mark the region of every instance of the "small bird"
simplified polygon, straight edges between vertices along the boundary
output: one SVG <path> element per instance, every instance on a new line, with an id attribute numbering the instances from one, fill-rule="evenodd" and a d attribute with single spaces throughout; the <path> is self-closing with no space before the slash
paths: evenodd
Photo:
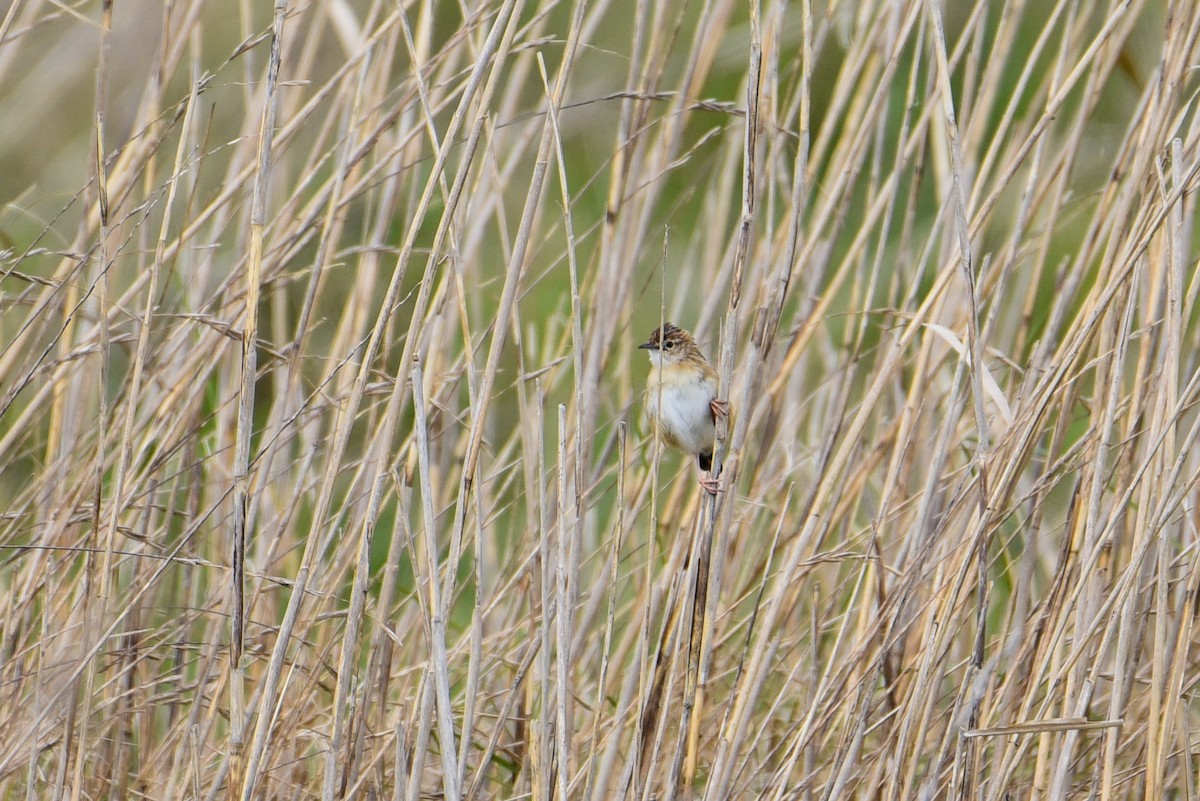
<path id="1" fill-rule="evenodd" d="M 728 414 L 729 402 L 717 399 L 717 374 L 688 331 L 667 322 L 653 332 L 647 341 L 637 347 L 647 350 L 652 366 L 646 390 L 646 408 L 650 416 L 658 421 L 665 441 L 671 446 L 695 455 L 702 471 L 711 470 L 717 418 Z M 711 477 L 699 481 L 710 494 L 717 494 L 719 479 Z"/>

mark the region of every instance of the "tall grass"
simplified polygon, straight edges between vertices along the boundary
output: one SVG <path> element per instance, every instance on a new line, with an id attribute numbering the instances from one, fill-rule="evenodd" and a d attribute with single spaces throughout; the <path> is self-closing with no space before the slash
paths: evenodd
<path id="1" fill-rule="evenodd" d="M 0 245 L 0 798 L 640 799 L 1193 798 L 1200 792 L 1194 627 L 1200 575 L 1195 189 L 1199 162 L 1197 3 L 1123 0 L 992 3 L 668 0 L 254 3 L 24 1 L 0 14 Z M 663 318 L 697 331 L 736 413 L 718 436 L 724 493 L 706 496 L 688 459 L 664 450 L 639 413 L 647 366 L 635 347 Z"/>

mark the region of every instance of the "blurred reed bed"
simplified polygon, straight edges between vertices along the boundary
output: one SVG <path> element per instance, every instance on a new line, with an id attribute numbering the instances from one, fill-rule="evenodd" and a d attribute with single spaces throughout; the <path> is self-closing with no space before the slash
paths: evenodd
<path id="1" fill-rule="evenodd" d="M 1198 6 L 1193 2 L 1002 3 L 627 0 L 242 4 L 12 1 L 0 16 L 1 185 L 0 242 L 0 794 L 5 798 L 637 799 L 1186 798 L 1195 797 L 1197 538 L 1195 181 Z M 714 499 L 697 492 L 691 463 L 663 450 L 639 413 L 647 366 L 635 347 L 664 318 L 697 331 L 736 413 L 717 450 L 727 490 Z"/>

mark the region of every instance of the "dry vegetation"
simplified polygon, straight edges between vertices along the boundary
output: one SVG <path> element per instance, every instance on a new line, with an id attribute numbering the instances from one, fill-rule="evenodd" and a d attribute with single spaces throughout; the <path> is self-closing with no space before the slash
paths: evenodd
<path id="1" fill-rule="evenodd" d="M 1197 798 L 1195 617 L 1200 574 L 1198 362 L 1193 190 L 1200 161 L 1196 66 L 1200 11 L 1194 2 L 1047 0 L 1038 3 L 606 0 L 487 0 L 479 3 L 373 0 L 260 3 L 11 0 L 0 16 L 0 247 L 0 798 L 638 799 Z M 696 489 L 694 465 L 660 449 L 638 414 L 647 365 L 635 346 L 663 317 L 698 331 L 737 413 L 721 441 L 727 490 L 714 501 Z"/>

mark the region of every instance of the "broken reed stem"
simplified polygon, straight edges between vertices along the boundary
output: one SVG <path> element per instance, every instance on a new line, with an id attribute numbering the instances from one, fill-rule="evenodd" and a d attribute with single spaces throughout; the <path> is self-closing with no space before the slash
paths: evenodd
<path id="1" fill-rule="evenodd" d="M 229 685 L 230 723 L 229 756 L 233 770 L 229 784 L 229 799 L 252 797 L 256 777 L 253 768 L 242 772 L 242 752 L 245 734 L 245 666 L 242 660 L 245 638 L 245 553 L 250 514 L 250 459 L 257 374 L 259 296 L 263 278 L 263 241 L 277 106 L 277 88 L 281 57 L 283 27 L 287 9 L 286 0 L 275 0 L 272 33 L 260 128 L 258 134 L 258 155 L 250 219 L 249 251 L 246 262 L 246 299 L 242 321 L 240 372 L 233 470 L 230 591 L 229 602 L 231 625 L 229 656 L 231 671 Z"/>
<path id="2" fill-rule="evenodd" d="M 572 730 L 570 670 L 572 665 L 571 646 L 574 611 L 569 592 L 568 575 L 573 567 L 572 553 L 575 529 L 568 517 L 568 498 L 572 488 L 570 477 L 574 472 L 573 466 L 569 469 L 567 440 L 569 435 L 567 405 L 561 403 L 558 408 L 558 457 L 557 461 L 558 493 L 554 581 L 555 589 L 555 674 L 554 729 L 556 796 L 561 801 L 566 801 L 573 774 L 571 767 L 572 760 L 568 732 Z"/>

